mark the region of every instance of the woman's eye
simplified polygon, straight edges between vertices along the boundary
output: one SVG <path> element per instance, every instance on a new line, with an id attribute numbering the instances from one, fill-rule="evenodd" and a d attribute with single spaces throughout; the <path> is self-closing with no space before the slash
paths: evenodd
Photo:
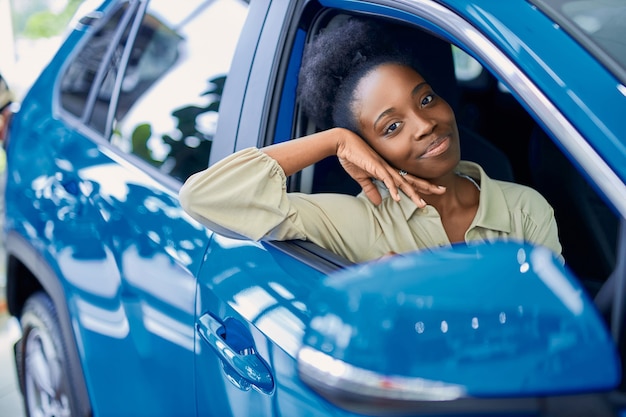
<path id="1" fill-rule="evenodd" d="M 434 95 L 430 94 L 426 96 L 422 99 L 421 105 L 424 106 L 425 106 L 431 103 L 434 99 Z"/>
<path id="2" fill-rule="evenodd" d="M 388 126 L 385 132 L 386 135 L 392 134 L 395 130 L 399 128 L 400 124 L 400 122 L 394 122 Z"/>

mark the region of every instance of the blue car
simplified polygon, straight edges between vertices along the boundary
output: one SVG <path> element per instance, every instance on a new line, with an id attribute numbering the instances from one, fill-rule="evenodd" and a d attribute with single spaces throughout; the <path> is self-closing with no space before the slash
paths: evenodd
<path id="1" fill-rule="evenodd" d="M 26 410 L 30 416 L 462 416 L 626 416 L 626 386 L 623 379 L 626 302 L 626 2 L 604 0 L 249 0 L 103 0 L 84 3 L 61 47 L 30 90 L 13 116 L 4 144 L 7 155 L 4 237 L 7 257 L 7 298 L 9 310 L 21 323 L 22 337 L 15 346 L 15 357 Z M 404 26 L 419 46 L 425 77 L 455 110 L 461 133 L 462 158 L 479 162 L 491 177 L 529 185 L 542 193 L 553 207 L 563 248 L 562 259 L 543 247 L 524 242 L 504 241 L 436 248 L 356 265 L 307 241 L 261 242 L 229 238 L 194 221 L 180 206 L 177 193 L 186 178 L 238 150 L 269 145 L 317 131 L 300 110 L 295 92 L 303 49 L 313 34 L 352 15 L 368 15 Z M 357 193 L 359 188 L 331 157 L 289 178 L 291 191 Z"/>

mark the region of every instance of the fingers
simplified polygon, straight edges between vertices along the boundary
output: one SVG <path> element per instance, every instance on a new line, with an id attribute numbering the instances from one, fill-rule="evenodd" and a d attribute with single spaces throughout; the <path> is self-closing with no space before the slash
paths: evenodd
<path id="1" fill-rule="evenodd" d="M 402 178 L 407 182 L 417 192 L 428 195 L 435 194 L 440 195 L 445 193 L 446 189 L 445 187 L 436 185 L 426 180 L 408 174 Z"/>
<path id="2" fill-rule="evenodd" d="M 358 182 L 364 193 L 373 204 L 378 205 L 382 202 L 382 198 L 376 186 L 372 183 L 371 178 L 375 178 L 383 182 L 389 191 L 392 198 L 396 201 L 400 201 L 400 190 L 410 198 L 421 209 L 427 205 L 420 195 L 441 194 L 445 193 L 445 188 L 437 186 L 427 181 L 392 167 L 366 143 L 359 137 L 350 133 L 339 143 L 336 153 L 345 171 Z"/>
<path id="3" fill-rule="evenodd" d="M 403 182 L 398 186 L 419 208 L 424 208 L 427 204 L 418 193 L 413 186 L 407 182 Z"/>
<path id="4" fill-rule="evenodd" d="M 391 197 L 396 201 L 400 201 L 400 197 L 399 190 L 402 190 L 418 207 L 422 208 L 426 206 L 426 202 L 422 199 L 416 190 L 408 181 L 406 172 L 402 171 L 398 171 L 390 167 L 389 167 L 385 173 L 384 177 L 380 178 L 385 184 L 390 193 Z"/>
<path id="5" fill-rule="evenodd" d="M 373 180 L 369 179 L 358 180 L 361 187 L 366 196 L 374 205 L 378 205 L 382 203 L 382 197 L 378 189 L 372 181 Z"/>
<path id="6" fill-rule="evenodd" d="M 416 177 L 402 170 L 398 171 L 393 170 L 389 172 L 390 179 L 388 181 L 384 181 L 392 196 L 397 201 L 399 201 L 398 189 L 403 191 L 418 207 L 422 208 L 426 206 L 427 204 L 420 195 L 429 195 L 436 194 L 440 195 L 446 192 L 446 187 L 439 186 L 421 178 Z"/>
<path id="7" fill-rule="evenodd" d="M 397 171 L 391 167 L 383 172 L 377 178 L 383 182 L 389 191 L 392 198 L 396 201 L 400 201 L 400 190 L 414 202 L 419 207 L 423 209 L 427 204 L 420 195 L 442 194 L 446 191 L 445 187 L 435 185 L 423 179 L 415 177 L 409 174 L 402 175 Z M 383 201 L 379 190 L 368 175 L 366 178 L 362 177 L 352 176 L 360 185 L 364 193 L 373 204 L 378 205 Z"/>

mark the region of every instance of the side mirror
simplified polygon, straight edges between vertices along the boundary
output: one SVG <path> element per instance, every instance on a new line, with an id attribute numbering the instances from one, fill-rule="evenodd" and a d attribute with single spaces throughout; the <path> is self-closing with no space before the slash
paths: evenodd
<path id="1" fill-rule="evenodd" d="M 412 413 L 493 411 L 503 407 L 512 412 L 536 408 L 533 397 L 604 391 L 613 389 L 620 381 L 620 365 L 616 350 L 603 321 L 583 289 L 549 249 L 519 243 L 497 242 L 413 253 L 346 269 L 328 278 L 309 304 L 312 314 L 298 356 L 300 378 L 332 403 L 354 412 L 408 411 Z"/>

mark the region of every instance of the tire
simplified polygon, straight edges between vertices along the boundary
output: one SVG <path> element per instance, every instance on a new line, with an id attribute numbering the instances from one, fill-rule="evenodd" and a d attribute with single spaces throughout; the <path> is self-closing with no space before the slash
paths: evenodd
<path id="1" fill-rule="evenodd" d="M 77 414 L 72 412 L 73 399 L 68 376 L 68 355 L 62 339 L 56 310 L 49 296 L 41 291 L 32 295 L 25 304 L 21 318 L 22 338 L 19 344 L 18 365 L 21 369 L 25 409 L 28 417 L 69 417 Z"/>

